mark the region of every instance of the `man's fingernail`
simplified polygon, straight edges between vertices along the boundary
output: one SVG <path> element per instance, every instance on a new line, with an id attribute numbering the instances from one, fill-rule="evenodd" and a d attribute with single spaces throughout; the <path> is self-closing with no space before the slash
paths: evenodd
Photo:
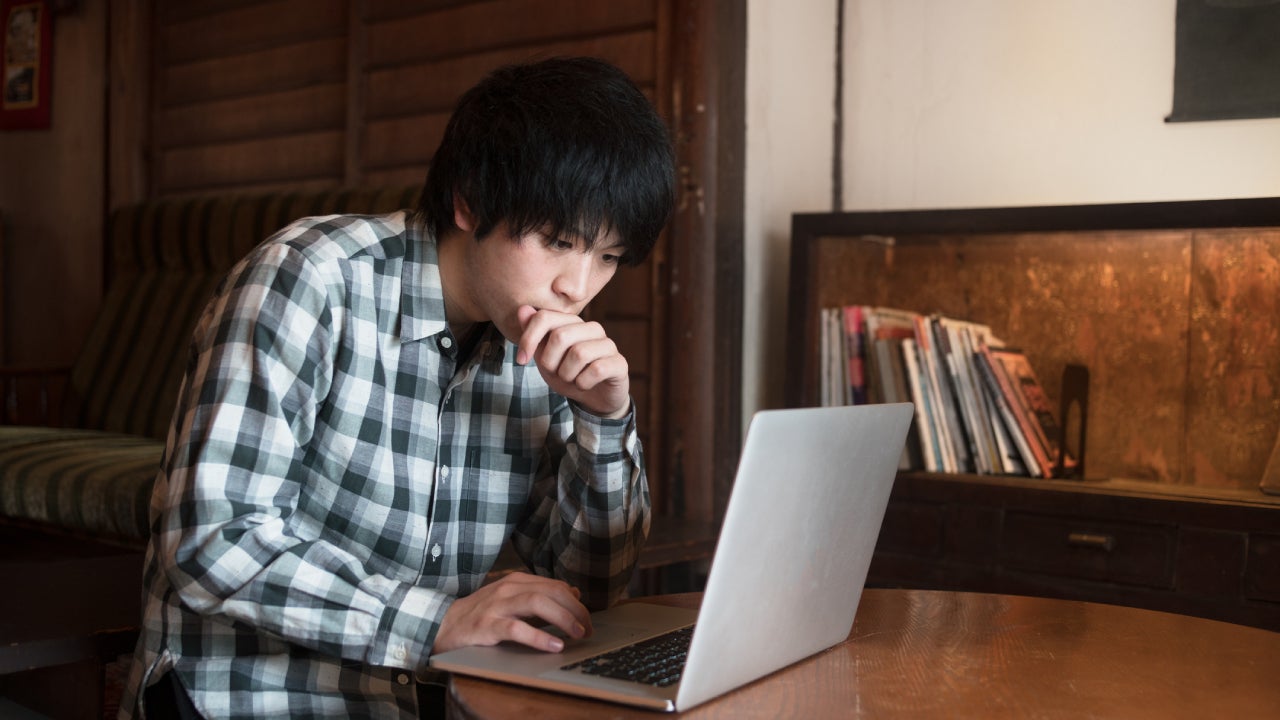
<path id="1" fill-rule="evenodd" d="M 526 364 L 528 360 L 527 355 L 524 351 L 519 351 L 517 354 L 517 360 L 518 364 L 522 365 Z"/>
<path id="2" fill-rule="evenodd" d="M 575 625 L 576 632 L 575 636 L 580 638 L 586 635 L 586 629 L 580 622 Z"/>
<path id="3" fill-rule="evenodd" d="M 552 652 L 559 652 L 563 650 L 564 642 L 557 638 L 550 641 L 549 646 Z"/>

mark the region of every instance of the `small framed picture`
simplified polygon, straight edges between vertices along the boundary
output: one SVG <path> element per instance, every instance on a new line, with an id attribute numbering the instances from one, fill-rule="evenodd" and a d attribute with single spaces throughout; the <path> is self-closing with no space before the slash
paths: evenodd
<path id="1" fill-rule="evenodd" d="M 4 22 L 0 41 L 0 57 L 3 61 L 0 92 L 0 130 L 49 128 L 50 122 L 52 31 L 51 9 L 47 0 L 0 0 L 0 21 Z"/>

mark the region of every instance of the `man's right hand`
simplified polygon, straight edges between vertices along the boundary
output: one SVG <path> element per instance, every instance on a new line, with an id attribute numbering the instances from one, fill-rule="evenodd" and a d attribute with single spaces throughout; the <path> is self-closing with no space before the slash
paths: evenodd
<path id="1" fill-rule="evenodd" d="M 589 635 L 592 631 L 588 609 L 579 601 L 580 592 L 562 581 L 516 572 L 478 589 L 468 596 L 457 598 L 446 612 L 432 648 L 432 654 L 472 645 L 490 646 L 505 641 L 511 641 L 549 652 L 560 652 L 564 645 L 561 639 L 532 625 L 529 620 L 545 622 L 563 631 L 568 637 L 576 639 Z"/>

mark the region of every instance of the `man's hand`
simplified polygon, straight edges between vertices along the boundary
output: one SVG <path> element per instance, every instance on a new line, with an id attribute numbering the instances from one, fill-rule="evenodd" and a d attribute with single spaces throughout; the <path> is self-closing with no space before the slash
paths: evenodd
<path id="1" fill-rule="evenodd" d="M 583 321 L 579 316 L 548 310 L 539 310 L 526 304 L 518 309 L 517 316 L 523 328 L 517 347 L 517 362 L 523 364 L 534 359 L 541 374 L 552 390 L 602 417 L 617 418 L 626 414 L 630 407 L 628 364 L 599 323 Z"/>
<path id="2" fill-rule="evenodd" d="M 549 652 L 560 652 L 563 648 L 563 640 L 534 626 L 526 619 L 540 620 L 558 628 L 571 638 L 583 638 L 592 632 L 589 613 L 579 600 L 580 592 L 562 581 L 516 572 L 478 589 L 470 595 L 456 599 L 444 616 L 432 649 L 434 654 L 465 646 L 478 645 L 491 646 L 503 641 L 511 641 Z"/>

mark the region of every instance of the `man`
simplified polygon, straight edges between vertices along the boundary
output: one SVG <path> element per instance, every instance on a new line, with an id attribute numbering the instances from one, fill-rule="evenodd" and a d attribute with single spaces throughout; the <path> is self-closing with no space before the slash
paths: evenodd
<path id="1" fill-rule="evenodd" d="M 417 214 L 305 218 L 275 234 L 234 268 L 197 324 L 189 364 L 151 503 L 152 533 L 145 565 L 143 627 L 121 716 L 199 713 L 208 717 L 417 717 L 429 654 L 465 645 L 512 641 L 555 653 L 563 642 L 537 626 L 547 622 L 572 638 L 591 633 L 588 610 L 607 606 L 623 593 L 648 530 L 649 499 L 624 358 L 600 326 L 578 316 L 621 265 L 642 262 L 669 216 L 674 194 L 673 162 L 668 133 L 648 101 L 619 70 L 599 60 L 556 59 L 498 70 L 462 97 L 431 165 Z M 531 570 L 481 585 L 507 538 Z"/>

